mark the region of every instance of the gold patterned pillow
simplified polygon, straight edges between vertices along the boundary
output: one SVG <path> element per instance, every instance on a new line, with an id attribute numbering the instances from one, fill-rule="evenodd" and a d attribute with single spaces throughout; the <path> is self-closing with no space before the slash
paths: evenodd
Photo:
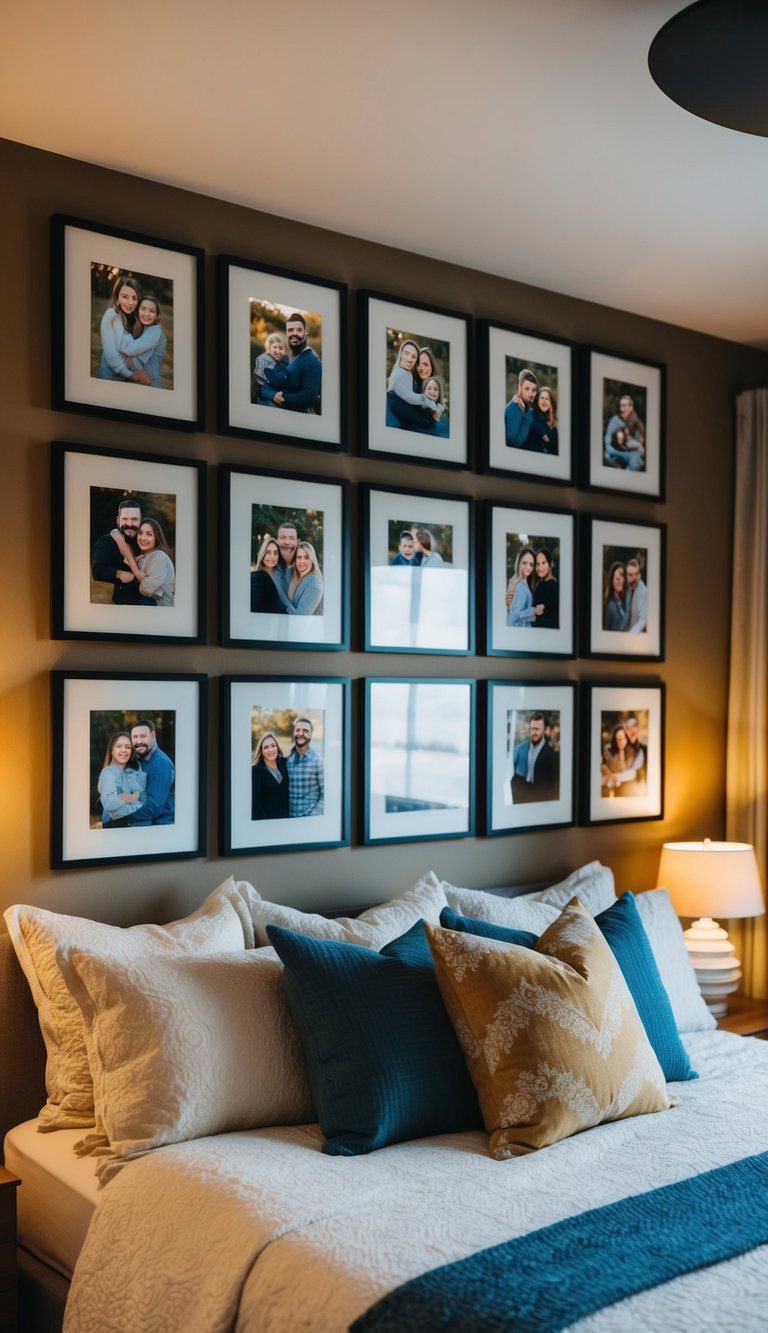
<path id="1" fill-rule="evenodd" d="M 664 1077 L 617 962 L 593 918 L 575 898 L 539 939 L 535 950 L 425 925 L 443 1001 L 459 1038 L 478 1097 L 494 1158 L 504 1159 L 534 1150 L 606 1121 L 667 1109 L 675 1103 L 667 1095 Z"/>

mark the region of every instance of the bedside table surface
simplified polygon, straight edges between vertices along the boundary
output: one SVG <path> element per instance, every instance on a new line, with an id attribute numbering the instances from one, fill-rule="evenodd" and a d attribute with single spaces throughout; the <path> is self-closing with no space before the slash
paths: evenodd
<path id="1" fill-rule="evenodd" d="M 718 1021 L 718 1027 L 739 1035 L 760 1035 L 768 1039 L 768 999 L 753 999 L 742 997 L 728 997 L 728 1013 Z"/>

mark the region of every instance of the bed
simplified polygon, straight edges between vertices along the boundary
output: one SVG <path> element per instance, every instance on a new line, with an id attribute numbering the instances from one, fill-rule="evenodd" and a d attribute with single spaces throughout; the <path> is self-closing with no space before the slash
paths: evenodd
<path id="1" fill-rule="evenodd" d="M 18 1225 L 23 1329 L 60 1329 L 67 1295 L 66 1333 L 238 1330 L 312 1330 L 424 1328 L 550 1328 L 567 1326 L 547 1307 L 547 1270 L 556 1252 L 581 1247 L 577 1268 L 615 1271 L 652 1262 L 635 1255 L 631 1206 L 659 1199 L 664 1226 L 652 1257 L 663 1279 L 592 1310 L 586 1296 L 569 1322 L 582 1330 L 763 1330 L 768 1284 L 768 1190 L 740 1176 L 742 1164 L 762 1170 L 768 1154 L 768 1043 L 717 1031 L 674 971 L 687 961 L 667 916 L 643 916 L 660 971 L 682 1025 L 685 1053 L 699 1076 L 666 1083 L 674 1109 L 624 1116 L 505 1161 L 492 1158 L 484 1128 L 456 1129 L 393 1141 L 370 1152 L 323 1151 L 324 1135 L 311 1114 L 293 1123 L 263 1123 L 271 1102 L 262 1105 L 256 1128 L 197 1134 L 157 1145 L 124 1138 L 125 1156 L 115 1159 L 114 1144 L 79 1158 L 71 1151 L 83 1128 L 37 1134 L 36 1114 L 45 1098 L 45 1053 L 34 1003 L 8 938 L 0 936 L 0 971 L 7 1078 L 0 1096 L 7 1165 L 22 1177 Z M 527 1290 L 520 1313 L 499 1322 L 498 1307 L 483 1308 L 489 1270 L 466 1268 L 475 1256 L 497 1255 Z M 589 899 L 588 882 L 568 879 L 560 894 L 529 908 L 519 889 L 493 890 L 503 929 L 514 901 L 520 922 L 555 919 L 572 894 Z M 279 966 L 257 923 L 250 960 L 229 959 L 239 992 Z M 139 957 L 120 964 L 140 988 L 149 974 L 177 987 L 187 965 L 171 952 L 150 963 Z M 368 950 L 395 926 L 373 912 L 371 919 L 350 917 L 329 944 L 358 947 L 370 925 Z M 322 919 L 277 908 L 270 923 L 312 941 Z M 720 1200 L 719 1225 L 696 1214 L 697 1203 L 674 1193 L 694 1181 Z M 664 1268 L 670 1252 L 695 1251 L 709 1227 L 713 1247 L 691 1273 Z M 428 1295 L 422 1273 L 453 1274 L 454 1306 Z M 457 891 L 451 904 L 468 918 L 488 901 L 473 891 Z M 747 1213 L 750 1233 L 731 1256 L 715 1257 Z M 275 1057 L 268 1032 L 249 1034 L 264 1070 Z M 560 1244 L 556 1227 L 593 1221 L 598 1229 Z M 212 963 L 197 960 L 190 968 L 212 986 Z M 292 1087 L 293 1119 L 301 1113 L 303 1094 Z M 518 945 L 488 945 L 494 956 Z M 521 1237 L 529 1249 L 506 1250 Z M 599 896 L 587 906 L 606 910 Z M 424 899 L 414 907 L 427 920 Z M 80 968 L 87 949 L 73 956 Z"/>

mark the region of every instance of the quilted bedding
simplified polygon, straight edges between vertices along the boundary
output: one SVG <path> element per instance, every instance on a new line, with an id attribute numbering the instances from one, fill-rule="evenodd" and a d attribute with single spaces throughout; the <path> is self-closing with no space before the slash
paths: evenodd
<path id="1" fill-rule="evenodd" d="M 64 1333 L 182 1333 L 287 1333 L 335 1333 L 346 1328 L 387 1291 L 424 1271 L 578 1213 L 768 1149 L 768 1043 L 716 1032 L 691 1034 L 685 1041 L 700 1080 L 672 1085 L 682 1104 L 672 1111 L 606 1124 L 524 1157 L 500 1163 L 488 1157 L 486 1135 L 471 1133 L 425 1139 L 353 1158 L 324 1156 L 317 1125 L 222 1135 L 159 1149 L 127 1165 L 104 1189 L 74 1275 Z M 768 1245 L 628 1298 L 578 1322 L 579 1333 L 667 1333 L 739 1328 L 740 1333 L 763 1333 L 768 1292 Z"/>

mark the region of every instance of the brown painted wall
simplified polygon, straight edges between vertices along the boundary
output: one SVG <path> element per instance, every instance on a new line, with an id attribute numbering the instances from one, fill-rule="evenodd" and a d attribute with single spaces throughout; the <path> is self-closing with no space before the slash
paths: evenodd
<path id="1" fill-rule="evenodd" d="M 0 446 L 3 463 L 0 653 L 0 908 L 18 900 L 123 923 L 184 913 L 228 873 L 251 880 L 264 895 L 306 906 L 379 900 L 403 888 L 429 867 L 456 883 L 478 886 L 555 876 L 597 856 L 613 867 L 620 887 L 647 888 L 654 884 L 661 842 L 668 837 L 723 836 L 734 396 L 744 389 L 768 383 L 768 355 L 686 330 L 257 212 L 6 142 L 0 142 L 4 204 L 0 214 L 4 325 L 0 366 Z M 216 646 L 216 469 L 210 472 L 209 647 L 138 646 L 130 652 L 122 644 L 52 642 L 49 637 L 49 441 L 54 439 L 204 459 L 211 463 L 256 464 L 360 481 L 401 484 L 402 465 L 209 434 L 197 435 L 56 413 L 50 409 L 48 223 L 55 211 L 203 247 L 208 256 L 207 302 L 213 312 L 213 256 L 225 252 L 400 295 L 635 355 L 658 359 L 668 364 L 668 500 L 664 505 L 414 466 L 407 469 L 409 485 L 522 503 L 571 507 L 582 512 L 663 520 L 668 524 L 667 662 L 656 664 L 503 660 L 302 652 L 295 668 L 303 674 L 409 674 L 587 680 L 662 679 L 667 683 L 667 775 L 665 821 L 493 838 L 222 859 L 218 857 L 218 676 L 271 672 L 275 655 Z M 50 751 L 49 670 L 56 668 L 94 670 L 147 669 L 206 672 L 211 678 L 209 859 L 177 862 L 53 873 L 49 870 Z M 209 315 L 208 423 L 214 423 L 215 393 L 213 323 Z M 353 832 L 358 830 L 358 754 L 353 755 Z M 352 551 L 358 550 L 359 526 L 353 503 Z M 675 264 L 659 237 L 659 263 Z M 352 643 L 361 642 L 355 613 Z"/>

